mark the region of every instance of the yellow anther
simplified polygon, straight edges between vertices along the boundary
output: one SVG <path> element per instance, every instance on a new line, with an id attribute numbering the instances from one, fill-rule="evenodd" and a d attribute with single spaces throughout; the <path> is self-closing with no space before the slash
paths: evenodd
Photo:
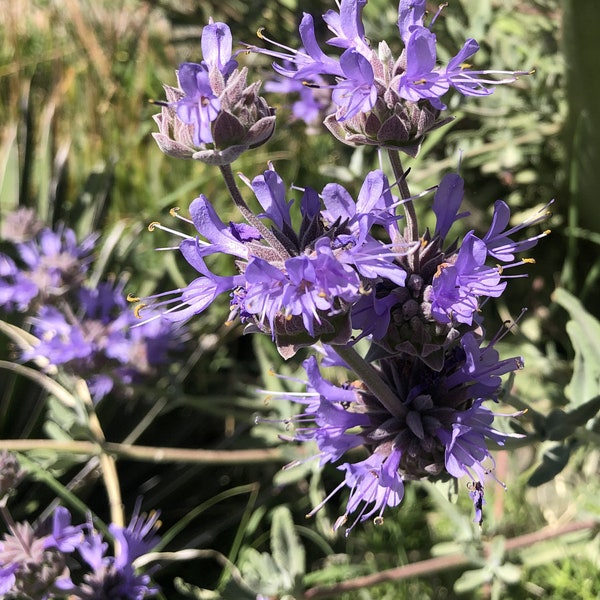
<path id="1" fill-rule="evenodd" d="M 534 264 L 536 263 L 535 259 L 531 258 L 526 258 L 522 259 L 524 263 L 530 264 Z"/>
<path id="2" fill-rule="evenodd" d="M 127 297 L 127 301 L 132 303 L 135 302 L 139 302 L 140 300 L 140 298 L 131 293 L 128 293 Z"/>
<path id="3" fill-rule="evenodd" d="M 434 279 L 435 278 L 439 277 L 444 269 L 450 266 L 449 263 L 444 262 L 444 263 L 439 264 L 434 275 Z"/>
<path id="4" fill-rule="evenodd" d="M 141 303 L 134 308 L 134 314 L 136 318 L 141 319 L 142 317 L 140 313 L 141 313 L 141 310 L 147 306 L 147 304 Z"/>
<path id="5" fill-rule="evenodd" d="M 501 275 L 502 275 L 503 271 L 503 269 L 502 265 L 497 264 L 496 266 L 498 270 L 498 274 Z"/>
<path id="6" fill-rule="evenodd" d="M 383 525 L 384 523 L 384 518 L 381 516 L 376 516 L 373 521 L 374 525 L 379 526 Z"/>
<path id="7" fill-rule="evenodd" d="M 264 37 L 263 32 L 265 31 L 265 27 L 261 27 L 257 30 L 256 34 L 259 39 L 264 40 Z"/>
<path id="8" fill-rule="evenodd" d="M 533 67 L 529 72 L 528 74 L 531 75 L 533 75 L 536 71 L 535 67 L 534 69 Z"/>
<path id="9" fill-rule="evenodd" d="M 160 222 L 156 221 L 154 221 L 149 224 L 147 228 L 149 230 L 147 231 L 153 232 L 156 227 L 159 226 L 160 226 Z"/>
<path id="10" fill-rule="evenodd" d="M 177 213 L 179 213 L 180 209 L 179 207 L 174 207 L 169 210 L 171 216 L 176 217 Z"/>
<path id="11" fill-rule="evenodd" d="M 552 230 L 548 229 L 544 231 L 543 234 L 544 235 L 548 235 L 552 232 L 550 231 Z"/>

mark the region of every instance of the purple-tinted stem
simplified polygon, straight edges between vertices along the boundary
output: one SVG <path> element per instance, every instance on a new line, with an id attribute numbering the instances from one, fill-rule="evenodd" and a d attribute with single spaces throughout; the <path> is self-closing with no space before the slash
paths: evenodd
<path id="1" fill-rule="evenodd" d="M 284 246 L 264 224 L 256 215 L 254 215 L 244 200 L 238 188 L 230 165 L 226 164 L 219 167 L 229 192 L 234 202 L 247 222 L 258 230 L 271 247 L 278 252 L 283 260 L 290 257 L 290 253 Z"/>
<path id="2" fill-rule="evenodd" d="M 407 242 L 416 242 L 419 238 L 419 232 L 416 212 L 412 201 L 410 193 L 398 150 L 388 150 L 388 155 L 394 175 L 395 180 L 398 185 L 401 197 L 405 201 L 403 205 L 406 221 L 406 228 L 408 235 Z M 408 256 L 412 268 L 416 271 L 418 270 L 418 251 Z"/>

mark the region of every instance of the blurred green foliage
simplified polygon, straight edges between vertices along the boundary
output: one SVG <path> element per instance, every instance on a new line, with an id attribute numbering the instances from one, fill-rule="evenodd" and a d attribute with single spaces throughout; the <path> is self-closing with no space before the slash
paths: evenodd
<path id="1" fill-rule="evenodd" d="M 511 297 L 487 307 L 499 325 L 529 307 L 517 333 L 502 340 L 503 352 L 524 355 L 527 368 L 516 377 L 505 401 L 531 410 L 519 421 L 534 443 L 498 458 L 497 477 L 507 483 L 510 491 L 489 490 L 485 536 L 513 536 L 570 520 L 598 517 L 598 448 L 596 336 L 590 334 L 597 326 L 600 227 L 595 202 L 599 142 L 597 44 L 592 0 L 453 0 L 435 25 L 442 56 L 456 53 L 467 32 L 481 42 L 478 65 L 496 69 L 535 69 L 535 73 L 483 100 L 453 96 L 448 105 L 456 120 L 427 139 L 420 156 L 407 163 L 414 192 L 437 183 L 442 174 L 461 166 L 471 215 L 463 227 L 478 229 L 488 220 L 494 200 L 502 197 L 512 206 L 516 223 L 554 198 L 553 234 L 532 253 L 538 262 L 529 279 L 516 280 Z M 229 23 L 235 39 L 256 43 L 255 30 L 263 25 L 277 40 L 297 47 L 296 28 L 303 11 L 321 15 L 331 4 L 318 0 L 141 1 L 137 0 L 0 0 L 0 216 L 19 206 L 33 206 L 47 223 L 65 222 L 82 236 L 96 229 L 103 233 L 96 252 L 96 278 L 129 273 L 131 291 L 144 295 L 189 281 L 190 270 L 171 254 L 152 250 L 173 243 L 164 232 L 146 233 L 150 220 L 169 221 L 168 208 L 186 205 L 202 191 L 228 219 L 225 188 L 209 167 L 164 157 L 153 142 L 152 99 L 163 99 L 162 83 L 173 84 L 178 63 L 200 59 L 200 29 L 210 16 Z M 332 583 L 429 558 L 436 549 L 478 555 L 470 566 L 340 594 L 342 600 L 389 600 L 401 598 L 596 598 L 600 593 L 597 539 L 579 538 L 554 545 L 554 552 L 539 546 L 484 556 L 463 489 L 457 507 L 429 489 L 411 485 L 400 509 L 388 512 L 383 528 L 367 523 L 346 539 L 330 532 L 337 513 L 334 500 L 310 523 L 302 516 L 340 479 L 334 469 L 319 475 L 311 463 L 282 474 L 275 462 L 219 466 L 207 464 L 155 464 L 120 459 L 117 467 L 125 505 L 130 507 L 141 493 L 146 507 L 161 509 L 170 549 L 211 548 L 227 559 L 166 563 L 158 576 L 166 598 L 251 598 L 268 583 L 264 593 L 299 598 L 301 588 Z M 171 365 L 158 385 L 128 403 L 102 403 L 97 412 L 108 439 L 165 447 L 228 449 L 260 448 L 280 445 L 276 426 L 252 428 L 254 415 L 274 411 L 283 419 L 291 415 L 292 406 L 265 407 L 255 388 L 288 385 L 269 376 L 269 368 L 293 377 L 301 358 L 283 365 L 267 340 L 241 336 L 240 330 L 223 326 L 228 310 L 225 302 L 192 324 L 189 350 L 180 363 Z M 272 97 L 281 121 L 270 144 L 245 155 L 233 166 L 252 179 L 271 159 L 286 182 L 318 189 L 333 178 L 356 192 L 366 170 L 380 164 L 376 151 L 341 148 L 328 135 L 308 136 L 299 122 L 293 122 L 281 98 Z M 17 519 L 42 513 L 59 491 L 65 503 L 79 498 L 105 521 L 109 517 L 96 462 L 86 457 L 28 453 L 40 469 L 20 490 Z M 62 407 L 24 377 L 4 371 L 0 373 L 0 439 L 76 436 Z M 370 40 L 397 40 L 397 2 L 371 0 L 364 11 Z M 239 58 L 267 77 L 269 60 L 243 55 Z M 15 349 L 4 335 L 0 341 L 1 358 L 12 358 Z M 294 447 L 283 444 L 288 460 L 301 458 Z M 418 206 L 424 220 L 429 205 Z M 586 547 L 586 560 L 575 558 Z"/>

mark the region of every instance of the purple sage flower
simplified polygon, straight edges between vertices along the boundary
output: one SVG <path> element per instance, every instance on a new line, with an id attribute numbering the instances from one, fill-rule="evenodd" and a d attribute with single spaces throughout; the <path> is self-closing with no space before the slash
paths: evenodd
<path id="1" fill-rule="evenodd" d="M 303 363 L 307 374 L 307 391 L 301 394 L 283 393 L 274 396 L 302 404 L 303 411 L 290 420 L 296 425 L 294 440 L 317 442 L 319 463 L 335 463 L 343 459 L 348 451 L 363 445 L 370 456 L 363 461 L 342 463 L 339 467 L 345 474 L 344 480 L 319 504 L 309 514 L 313 514 L 344 488 L 351 490 L 345 511 L 336 522 L 336 528 L 346 524 L 350 516 L 354 516 L 347 533 L 359 522 L 374 516 L 376 524 L 381 522 L 384 508 L 398 505 L 402 500 L 405 481 L 415 479 L 445 480 L 467 476 L 483 484 L 484 478 L 494 468 L 494 460 L 487 446 L 488 441 L 502 445 L 507 437 L 520 437 L 515 434 L 505 434 L 491 427 L 495 416 L 512 417 L 521 414 L 497 415 L 481 404 L 486 400 L 496 400 L 501 387 L 501 375 L 522 368 L 522 359 L 518 357 L 500 360 L 493 346 L 497 339 L 486 345 L 472 333 L 466 333 L 456 344 L 445 352 L 443 368 L 435 371 L 418 357 L 403 354 L 379 360 L 378 374 L 397 398 L 394 404 L 383 403 L 360 382 L 356 381 L 339 386 L 330 383 L 320 372 L 316 358 L 312 357 Z"/>
<path id="2" fill-rule="evenodd" d="M 350 145 L 367 144 L 404 151 L 413 156 L 417 153 L 424 134 L 446 122 L 437 118 L 446 107 L 441 98 L 452 88 L 465 96 L 482 96 L 492 93 L 494 86 L 515 81 L 518 76 L 528 73 L 470 69 L 465 62 L 479 50 L 476 40 L 468 39 L 461 50 L 444 66 L 438 64 L 436 37 L 431 28 L 442 8 L 427 27 L 424 23 L 426 0 L 400 0 L 398 30 L 405 48 L 399 58 L 394 58 L 387 43 L 381 42 L 376 52 L 365 36 L 362 13 L 367 0 L 340 0 L 338 12 L 329 9 L 322 17 L 333 35 L 327 41 L 327 45 L 344 50 L 337 58 L 323 51 L 317 42 L 313 17 L 305 12 L 299 28 L 303 48 L 295 50 L 269 39 L 260 30 L 259 37 L 275 46 L 276 50 L 248 46 L 249 50 L 279 59 L 283 64 L 272 64 L 277 73 L 313 87 L 331 88 L 336 111 L 325 119 L 325 124 L 339 140 Z M 334 83 L 324 83 L 322 78 L 327 78 Z"/>

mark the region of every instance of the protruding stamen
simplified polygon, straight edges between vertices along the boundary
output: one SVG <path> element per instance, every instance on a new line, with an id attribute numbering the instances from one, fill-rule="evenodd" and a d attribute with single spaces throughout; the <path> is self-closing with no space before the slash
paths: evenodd
<path id="1" fill-rule="evenodd" d="M 140 298 L 129 292 L 126 298 L 128 303 L 129 302 L 132 303 L 139 302 L 140 300 Z"/>
<path id="2" fill-rule="evenodd" d="M 147 306 L 147 304 L 141 303 L 134 308 L 134 314 L 137 319 L 141 319 L 142 317 L 140 313 L 141 313 L 141 310 Z"/>
<path id="3" fill-rule="evenodd" d="M 178 207 L 172 207 L 169 212 L 172 217 L 179 219 L 189 224 L 194 225 L 193 221 L 187 218 L 180 215 L 179 212 L 181 209 Z"/>
<path id="4" fill-rule="evenodd" d="M 184 239 L 190 239 L 194 240 L 194 237 L 172 229 L 167 227 L 162 226 L 160 222 L 156 221 L 152 221 L 148 226 L 148 231 L 152 232 L 156 229 L 159 229 L 168 233 L 175 235 Z M 188 220 L 181 218 L 184 220 Z"/>
<path id="5" fill-rule="evenodd" d="M 283 49 L 288 51 L 293 55 L 289 58 L 293 60 L 294 55 L 300 54 L 297 50 L 275 41 L 269 38 L 264 35 L 265 28 L 262 27 L 257 30 L 257 36 L 262 40 L 274 45 L 275 46 Z M 303 53 L 300 53 L 301 55 L 308 56 Z"/>
<path id="6" fill-rule="evenodd" d="M 438 6 L 438 10 L 432 19 L 429 25 L 429 28 L 431 28 L 443 10 L 445 8 L 448 6 L 448 2 L 443 2 Z"/>

